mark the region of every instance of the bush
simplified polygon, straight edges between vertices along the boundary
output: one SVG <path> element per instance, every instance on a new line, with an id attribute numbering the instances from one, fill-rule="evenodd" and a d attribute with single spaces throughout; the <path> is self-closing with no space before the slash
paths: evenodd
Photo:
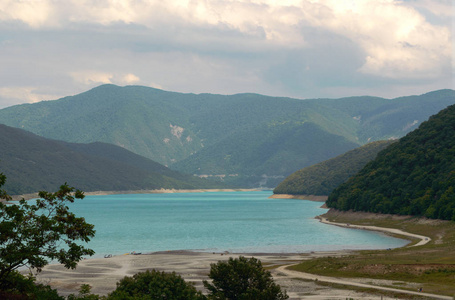
<path id="1" fill-rule="evenodd" d="M 0 290 L 0 299 L 21 300 L 27 300 L 31 299 L 36 300 L 64 300 L 64 298 L 58 295 L 57 291 L 46 285 L 40 284 L 36 284 L 34 276 L 29 276 L 27 277 L 21 274 L 17 271 L 12 271 L 3 280 L 3 284 Z"/>
<path id="2" fill-rule="evenodd" d="M 161 272 L 154 270 L 150 271 L 148 270 L 145 272 L 138 273 L 130 277 L 125 277 L 117 283 L 117 288 L 113 292 L 109 294 L 108 299 L 115 300 L 141 299 L 142 300 L 156 299 L 183 300 L 193 300 L 206 299 L 201 292 L 198 292 L 194 286 L 190 283 L 185 282 L 183 278 L 174 272 L 170 273 Z"/>
<path id="3" fill-rule="evenodd" d="M 208 277 L 212 279 L 212 285 L 204 280 L 204 286 L 209 290 L 209 299 L 250 300 L 275 300 L 288 299 L 287 291 L 282 292 L 280 286 L 274 283 L 271 273 L 263 268 L 260 260 L 253 258 L 248 259 L 242 256 L 235 259 L 231 258 L 227 261 L 221 261 L 215 264 L 211 264 L 211 269 Z"/>

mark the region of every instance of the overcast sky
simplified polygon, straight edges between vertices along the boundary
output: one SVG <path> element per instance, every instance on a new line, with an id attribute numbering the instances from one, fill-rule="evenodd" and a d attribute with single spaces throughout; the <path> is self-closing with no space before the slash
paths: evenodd
<path id="1" fill-rule="evenodd" d="M 454 0 L 192 0 L 0 0 L 0 108 L 22 103 L 57 99 L 64 96 L 77 94 L 106 83 L 121 85 L 143 85 L 178 92 L 230 94 L 245 92 L 300 98 L 339 97 L 361 95 L 372 95 L 390 98 L 418 94 L 444 88 L 454 88 L 454 31 L 455 9 Z"/>

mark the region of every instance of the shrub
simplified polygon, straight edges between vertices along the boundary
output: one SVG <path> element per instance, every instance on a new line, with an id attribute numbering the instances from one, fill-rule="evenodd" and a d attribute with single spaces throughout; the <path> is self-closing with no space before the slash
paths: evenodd
<path id="1" fill-rule="evenodd" d="M 227 261 L 221 261 L 215 264 L 211 264 L 211 269 L 208 277 L 212 279 L 211 284 L 204 280 L 204 286 L 209 290 L 209 299 L 250 300 L 275 300 L 288 299 L 287 291 L 282 292 L 280 286 L 274 283 L 271 273 L 263 268 L 261 261 L 255 258 L 248 259 L 242 256 L 235 259 L 231 258 Z"/>
<path id="2" fill-rule="evenodd" d="M 125 300 L 130 299 L 136 299 L 147 300 L 151 299 L 194 300 L 206 299 L 201 292 L 198 292 L 194 286 L 190 283 L 185 282 L 183 278 L 174 272 L 170 273 L 161 272 L 154 270 L 150 271 L 148 270 L 145 272 L 138 273 L 130 277 L 125 277 L 117 283 L 117 288 L 113 292 L 109 294 L 108 299 L 116 300 L 119 299 Z"/>

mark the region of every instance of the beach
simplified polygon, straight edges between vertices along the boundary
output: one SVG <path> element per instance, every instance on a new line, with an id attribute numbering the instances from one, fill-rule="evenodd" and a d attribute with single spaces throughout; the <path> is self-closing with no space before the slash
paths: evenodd
<path id="1" fill-rule="evenodd" d="M 87 259 L 80 262 L 75 270 L 68 270 L 60 265 L 48 265 L 38 277 L 38 281 L 50 285 L 58 290 L 61 295 L 76 294 L 81 284 L 90 284 L 93 294 L 106 295 L 116 288 L 116 283 L 125 276 L 130 276 L 148 269 L 154 269 L 167 272 L 175 272 L 183 277 L 186 281 L 194 283 L 197 289 L 203 290 L 202 280 L 209 280 L 208 275 L 210 268 L 210 264 L 223 260 L 227 260 L 231 257 L 237 258 L 240 254 L 207 253 L 180 251 L 171 251 L 136 255 L 120 255 L 109 258 Z M 278 271 L 275 267 L 297 263 L 303 260 L 319 256 L 331 256 L 346 255 L 350 252 L 322 252 L 306 254 L 249 254 L 243 256 L 259 258 L 266 268 L 270 269 L 276 283 L 286 290 L 291 299 L 342 299 L 351 298 L 376 299 L 365 294 L 347 290 L 341 290 L 319 286 L 313 281 L 303 281 Z"/>
<path id="2" fill-rule="evenodd" d="M 193 252 L 187 251 L 168 251 L 137 255 L 128 254 L 115 256 L 108 258 L 87 259 L 80 262 L 75 270 L 67 270 L 63 266 L 56 264 L 46 266 L 38 276 L 38 281 L 50 285 L 58 290 L 62 295 L 77 294 L 80 284 L 90 284 L 93 294 L 106 295 L 116 288 L 116 283 L 125 276 L 130 276 L 148 269 L 154 269 L 167 272 L 175 272 L 183 277 L 186 281 L 193 282 L 198 289 L 203 290 L 202 280 L 208 280 L 207 275 L 210 269 L 210 264 L 233 257 L 237 257 L 242 254 Z M 329 252 L 317 252 L 293 254 L 285 254 L 281 253 L 273 254 L 245 254 L 244 257 L 254 257 L 262 261 L 263 265 L 270 270 L 275 280 L 289 295 L 291 299 L 344 299 L 348 298 L 365 299 L 378 299 L 378 295 L 371 295 L 367 293 L 318 285 L 316 279 L 305 279 L 305 276 L 297 276 L 293 273 L 284 271 L 283 267 L 292 265 L 304 260 L 322 256 L 335 256 L 350 255 L 352 251 L 333 251 Z M 417 236 L 402 231 L 391 233 L 399 234 L 404 237 L 419 238 L 427 243 L 428 238 L 423 236 Z M 374 230 L 390 233 L 390 229 L 375 227 Z M 330 225 L 350 226 L 346 224 L 332 223 Z M 318 281 L 325 281 L 321 277 Z M 325 221 L 322 217 L 320 221 Z"/>
<path id="3" fill-rule="evenodd" d="M 105 195 L 130 194 L 158 194 L 181 193 L 190 193 L 213 192 L 228 192 L 251 191 L 258 191 L 262 189 L 200 189 L 167 189 L 161 188 L 163 189 L 139 190 L 112 191 L 84 191 L 84 195 L 88 196 Z M 11 201 L 18 201 L 22 199 L 29 200 L 35 199 L 39 197 L 38 192 L 32 193 L 17 195 L 11 195 Z"/>

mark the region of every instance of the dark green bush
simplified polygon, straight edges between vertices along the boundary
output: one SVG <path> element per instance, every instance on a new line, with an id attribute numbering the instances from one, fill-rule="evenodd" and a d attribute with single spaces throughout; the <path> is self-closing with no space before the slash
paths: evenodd
<path id="1" fill-rule="evenodd" d="M 192 284 L 185 282 L 183 278 L 175 273 L 167 273 L 154 270 L 150 271 L 148 270 L 145 272 L 138 273 L 130 277 L 125 277 L 117 283 L 117 288 L 113 292 L 109 294 L 108 299 L 117 300 L 125 300 L 132 299 L 149 300 L 154 299 L 165 300 L 195 300 L 206 299 L 201 292 L 198 292 Z"/>
<path id="2" fill-rule="evenodd" d="M 280 286 L 274 283 L 271 273 L 263 268 L 261 261 L 255 258 L 248 259 L 242 256 L 235 259 L 231 258 L 227 261 L 222 261 L 211 265 L 209 276 L 212 280 L 212 284 L 204 280 L 204 286 L 209 290 L 209 299 L 250 300 L 280 300 L 289 298 L 285 290 L 283 293 Z"/>

